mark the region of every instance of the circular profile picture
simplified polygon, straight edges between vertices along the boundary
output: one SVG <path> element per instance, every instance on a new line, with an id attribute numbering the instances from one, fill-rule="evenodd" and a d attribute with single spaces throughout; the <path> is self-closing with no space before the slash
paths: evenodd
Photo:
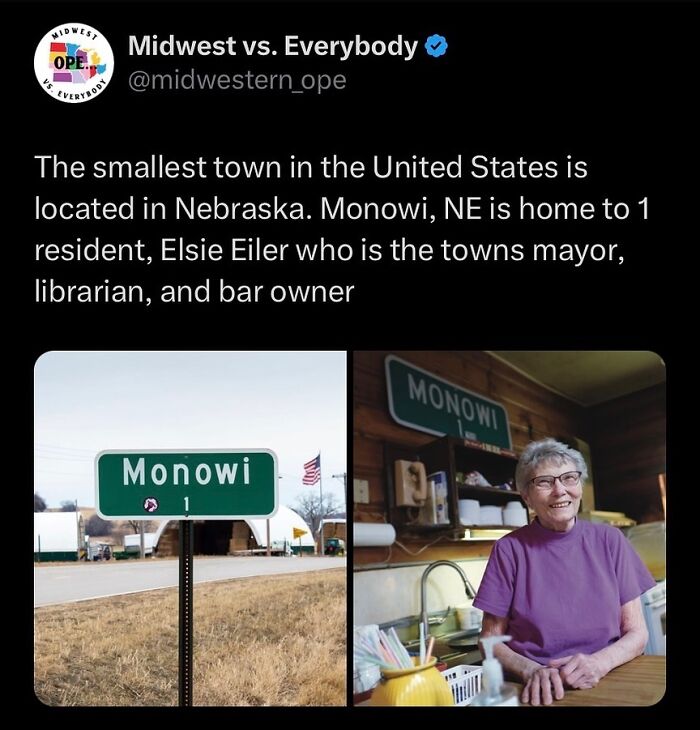
<path id="1" fill-rule="evenodd" d="M 112 77 L 114 65 L 113 53 L 109 43 L 101 33 L 91 26 L 81 23 L 64 23 L 50 30 L 41 40 L 36 49 L 34 60 L 35 73 L 39 83 L 46 93 L 60 101 L 68 103 L 80 103 L 91 100 L 104 91 Z"/>

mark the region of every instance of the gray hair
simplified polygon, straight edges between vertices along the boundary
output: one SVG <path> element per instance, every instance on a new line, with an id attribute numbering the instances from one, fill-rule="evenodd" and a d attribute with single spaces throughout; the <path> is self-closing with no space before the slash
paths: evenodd
<path id="1" fill-rule="evenodd" d="M 517 489 L 522 494 L 526 493 L 533 472 L 539 464 L 545 461 L 551 461 L 558 465 L 567 461 L 574 462 L 577 471 L 581 471 L 581 478 L 584 483 L 588 476 L 587 465 L 580 452 L 552 438 L 547 438 L 538 441 L 530 442 L 522 453 L 516 467 L 515 476 Z"/>

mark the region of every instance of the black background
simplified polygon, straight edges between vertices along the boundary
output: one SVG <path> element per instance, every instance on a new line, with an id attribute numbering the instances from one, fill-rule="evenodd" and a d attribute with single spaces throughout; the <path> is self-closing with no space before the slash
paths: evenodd
<path id="1" fill-rule="evenodd" d="M 418 349 L 651 349 L 663 354 L 673 380 L 675 326 L 692 327 L 693 285 L 680 285 L 692 275 L 697 235 L 691 227 L 697 192 L 697 136 L 690 110 L 697 87 L 697 5 L 665 3 L 311 4 L 99 3 L 27 4 L 6 14 L 17 58 L 6 115 L 6 151 L 13 186 L 5 216 L 9 334 L 20 352 L 17 361 L 28 457 L 33 361 L 42 352 L 53 349 L 361 349 L 407 347 Z M 525 196 L 547 200 L 649 199 L 650 218 L 645 222 L 566 224 L 467 224 L 440 228 L 399 222 L 314 225 L 294 223 L 167 223 L 150 228 L 138 222 L 39 224 L 33 220 L 33 196 L 73 199 L 149 194 L 161 199 L 178 194 L 238 200 L 303 199 L 343 193 L 356 199 L 400 200 L 426 194 Z M 209 264 L 142 267 L 34 263 L 34 243 L 46 239 L 71 241 L 78 235 L 112 240 L 180 235 L 221 240 L 233 235 L 260 235 L 270 240 L 410 238 L 494 241 L 618 241 L 625 264 L 443 264 L 266 264 L 235 268 Z M 311 160 L 335 153 L 346 159 L 369 159 L 375 153 L 443 159 L 481 154 L 502 159 L 563 160 L 567 154 L 588 162 L 590 174 L 586 181 L 474 181 L 382 183 L 314 180 L 293 193 L 282 183 L 173 182 L 113 184 L 75 181 L 59 194 L 56 182 L 39 182 L 34 154 L 55 154 L 68 159 L 142 159 L 153 152 L 174 159 L 220 156 L 235 159 L 286 159 L 290 153 Z M 167 281 L 198 283 L 207 277 L 261 283 L 321 282 L 357 284 L 351 304 L 313 304 L 50 305 L 34 303 L 34 279 L 48 276 L 67 281 L 145 282 L 154 289 Z M 127 56 L 128 35 L 155 34 L 185 39 L 268 38 L 279 49 L 285 33 L 315 39 L 402 37 L 420 40 L 416 60 L 305 58 L 137 58 Z M 93 102 L 73 105 L 59 103 L 40 90 L 32 69 L 34 47 L 48 30 L 64 21 L 92 24 L 109 39 L 115 56 L 115 72 L 109 87 Z M 174 68 L 233 73 L 248 70 L 347 74 L 348 90 L 319 96 L 255 92 L 133 94 L 126 87 L 130 70 L 164 71 Z M 448 37 L 449 51 L 441 60 L 427 57 L 421 42 L 435 31 Z"/>

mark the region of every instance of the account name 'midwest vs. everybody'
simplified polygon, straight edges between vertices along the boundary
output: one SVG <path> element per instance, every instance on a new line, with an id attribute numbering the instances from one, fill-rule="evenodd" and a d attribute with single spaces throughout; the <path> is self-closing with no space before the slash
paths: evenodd
<path id="1" fill-rule="evenodd" d="M 420 41 L 406 39 L 400 34 L 390 39 L 363 38 L 359 34 L 350 39 L 305 39 L 297 35 L 285 35 L 282 42 L 265 39 L 250 40 L 229 36 L 225 38 L 210 40 L 179 39 L 172 34 L 165 37 L 153 34 L 141 36 L 129 36 L 129 56 L 162 56 L 181 57 L 204 56 L 234 56 L 239 55 L 266 57 L 280 54 L 286 56 L 309 56 L 333 57 L 341 61 L 346 61 L 354 57 L 387 56 L 410 62 L 415 56 Z"/>

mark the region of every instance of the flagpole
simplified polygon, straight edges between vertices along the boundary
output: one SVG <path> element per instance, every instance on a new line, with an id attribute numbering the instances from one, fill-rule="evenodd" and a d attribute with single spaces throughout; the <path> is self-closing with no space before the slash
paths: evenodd
<path id="1" fill-rule="evenodd" d="M 319 475 L 320 497 L 320 508 L 319 512 L 320 516 L 320 534 L 321 552 L 321 556 L 325 555 L 324 546 L 323 521 L 323 500 L 322 483 L 321 460 L 321 453 L 319 448 L 318 462 L 319 464 Z"/>

